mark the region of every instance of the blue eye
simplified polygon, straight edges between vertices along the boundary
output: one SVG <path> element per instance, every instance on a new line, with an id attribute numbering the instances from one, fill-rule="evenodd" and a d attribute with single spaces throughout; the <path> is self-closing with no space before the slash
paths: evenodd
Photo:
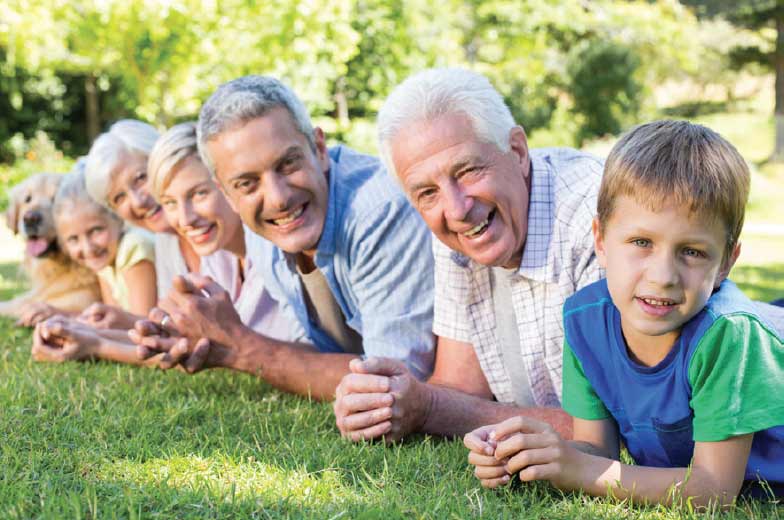
<path id="1" fill-rule="evenodd" d="M 647 239 L 636 239 L 631 242 L 636 246 L 641 247 L 649 247 L 651 243 L 651 241 Z"/>
<path id="2" fill-rule="evenodd" d="M 683 253 L 686 257 L 687 256 L 695 258 L 700 258 L 705 257 L 705 253 L 699 250 L 692 248 L 684 248 Z"/>

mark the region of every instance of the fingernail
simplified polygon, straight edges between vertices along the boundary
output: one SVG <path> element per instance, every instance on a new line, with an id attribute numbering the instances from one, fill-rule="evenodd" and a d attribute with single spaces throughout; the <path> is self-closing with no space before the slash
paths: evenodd
<path id="1" fill-rule="evenodd" d="M 507 482 L 510 480 L 510 476 L 508 475 L 506 475 L 501 478 L 502 482 L 506 483 Z"/>

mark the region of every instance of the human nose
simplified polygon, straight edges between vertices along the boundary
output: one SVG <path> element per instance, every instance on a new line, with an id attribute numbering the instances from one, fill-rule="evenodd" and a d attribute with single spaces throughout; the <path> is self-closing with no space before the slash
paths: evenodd
<path id="1" fill-rule="evenodd" d="M 646 268 L 646 277 L 647 281 L 658 286 L 667 287 L 677 285 L 679 278 L 678 271 L 675 259 L 669 252 L 662 251 L 657 254 L 652 255 L 649 259 Z"/>
<path id="2" fill-rule="evenodd" d="M 271 175 L 266 181 L 263 189 L 263 193 L 265 204 L 271 209 L 279 211 L 288 209 L 291 190 L 286 180 L 276 175 Z"/>
<path id="3" fill-rule="evenodd" d="M 148 204 L 149 200 L 149 195 L 145 191 L 137 189 L 130 189 L 129 192 L 129 198 L 131 206 L 134 210 L 143 209 L 147 209 Z"/>
<path id="4" fill-rule="evenodd" d="M 179 205 L 177 215 L 178 224 L 180 228 L 187 228 L 197 220 L 197 215 L 193 208 L 192 204 L 187 201 Z"/>
<path id="5" fill-rule="evenodd" d="M 442 190 L 444 214 L 447 220 L 462 221 L 466 219 L 473 205 L 473 198 L 465 194 L 463 190 L 459 185 L 452 183 L 448 183 Z"/>

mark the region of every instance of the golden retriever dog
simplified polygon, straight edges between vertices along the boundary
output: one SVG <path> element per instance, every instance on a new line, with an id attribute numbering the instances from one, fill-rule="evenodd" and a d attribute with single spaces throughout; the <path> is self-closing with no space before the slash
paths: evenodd
<path id="1" fill-rule="evenodd" d="M 9 204 L 6 214 L 7 227 L 25 240 L 25 253 L 23 266 L 31 282 L 31 290 L 11 300 L 0 303 L 0 315 L 18 318 L 40 314 L 30 310 L 31 306 L 38 305 L 42 308 L 50 306 L 62 311 L 80 312 L 93 302 L 100 301 L 100 289 L 96 276 L 92 271 L 73 262 L 61 250 L 58 243 L 52 210 L 53 201 L 62 175 L 42 173 L 30 177 L 13 187 L 9 192 Z M 38 319 L 27 317 L 24 324 L 31 325 Z"/>

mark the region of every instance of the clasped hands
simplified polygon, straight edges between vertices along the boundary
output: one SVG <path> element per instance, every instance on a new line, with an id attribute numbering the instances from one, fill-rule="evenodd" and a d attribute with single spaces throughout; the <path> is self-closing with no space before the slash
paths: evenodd
<path id="1" fill-rule="evenodd" d="M 465 435 L 463 444 L 469 449 L 468 462 L 476 467 L 474 473 L 484 488 L 494 488 L 509 483 L 513 475 L 517 473 L 521 481 L 547 480 L 561 489 L 576 489 L 580 488 L 581 452 L 564 439 L 547 423 L 523 416 L 516 416 L 496 424 L 481 427 Z"/>
<path id="2" fill-rule="evenodd" d="M 168 369 L 178 365 L 191 374 L 211 365 L 211 358 L 218 351 L 230 349 L 232 341 L 228 331 L 235 325 L 242 323 L 227 292 L 209 277 L 191 273 L 184 276 L 174 277 L 172 289 L 166 297 L 158 302 L 158 306 L 151 309 L 147 319 L 137 321 L 127 335 L 137 346 L 137 354 L 141 360 L 161 354 L 157 364 L 160 368 Z"/>

